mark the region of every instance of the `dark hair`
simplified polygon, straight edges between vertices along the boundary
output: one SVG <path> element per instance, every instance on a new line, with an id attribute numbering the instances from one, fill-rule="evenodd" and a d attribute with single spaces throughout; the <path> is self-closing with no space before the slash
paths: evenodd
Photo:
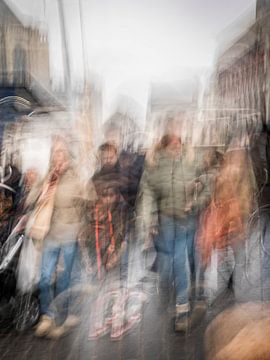
<path id="1" fill-rule="evenodd" d="M 181 138 L 171 134 L 165 134 L 161 139 L 159 143 L 157 145 L 156 150 L 158 151 L 166 149 L 169 144 L 170 144 L 173 139 L 175 139 L 175 138 L 179 140 L 179 141 L 181 145 Z"/>
<path id="2" fill-rule="evenodd" d="M 99 146 L 99 152 L 112 151 L 116 152 L 114 153 L 117 154 L 117 150 L 116 146 L 111 143 L 107 142 Z"/>

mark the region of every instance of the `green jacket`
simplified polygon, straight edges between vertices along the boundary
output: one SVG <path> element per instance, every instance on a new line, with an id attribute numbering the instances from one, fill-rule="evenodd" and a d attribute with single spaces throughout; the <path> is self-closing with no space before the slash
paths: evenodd
<path id="1" fill-rule="evenodd" d="M 186 210 L 188 205 L 193 202 L 195 190 L 195 167 L 188 163 L 185 158 L 181 157 L 173 159 L 162 152 L 159 155 L 156 166 L 152 167 L 146 167 L 143 174 L 141 182 L 140 193 L 142 204 L 142 213 L 144 221 L 149 226 L 154 226 L 158 224 L 158 216 L 163 215 L 172 216 L 181 219 L 185 219 L 189 211 Z"/>

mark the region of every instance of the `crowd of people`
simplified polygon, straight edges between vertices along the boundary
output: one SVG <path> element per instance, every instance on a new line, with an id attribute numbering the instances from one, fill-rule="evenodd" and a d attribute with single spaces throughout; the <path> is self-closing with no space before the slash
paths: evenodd
<path id="1" fill-rule="evenodd" d="M 36 251 L 35 259 L 38 276 L 38 292 L 41 316 L 35 328 L 35 334 L 40 337 L 57 338 L 79 323 L 80 319 L 73 306 L 72 291 L 75 285 L 88 283 L 92 299 L 89 311 L 89 339 L 95 339 L 109 332 L 112 339 L 118 339 L 140 322 L 144 305 L 152 295 L 158 297 L 160 311 L 164 311 L 172 302 L 175 307 L 175 331 L 187 333 L 192 319 L 198 322 L 206 314 L 210 295 L 205 275 L 214 260 L 217 275 L 216 296 L 230 286 L 234 279 L 236 269 L 243 268 L 237 283 L 241 283 L 246 271 L 246 245 L 248 241 L 250 219 L 257 207 L 257 184 L 249 149 L 237 145 L 237 138 L 233 139 L 228 146 L 196 149 L 174 132 L 165 132 L 148 153 L 120 149 L 113 141 L 104 142 L 98 149 L 96 171 L 86 184 L 80 180 L 78 165 L 74 160 L 67 137 L 61 135 L 55 136 L 52 142 L 49 170 L 42 180 L 33 167 L 23 175 L 20 189 L 13 204 L 16 222 L 25 217 L 25 239 L 31 239 Z M 158 291 L 154 294 L 148 294 L 142 285 L 150 271 L 155 273 Z M 156 255 L 150 267 L 145 266 L 145 259 L 150 251 Z M 7 227 L 8 222 L 3 209 L 2 234 L 10 232 Z M 55 305 L 61 298 L 61 309 Z M 82 281 L 83 274 L 86 274 L 86 280 Z"/>

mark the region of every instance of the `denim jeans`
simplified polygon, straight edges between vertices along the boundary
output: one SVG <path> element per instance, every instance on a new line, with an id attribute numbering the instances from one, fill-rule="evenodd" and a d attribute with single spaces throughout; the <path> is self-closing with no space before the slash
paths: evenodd
<path id="1" fill-rule="evenodd" d="M 68 290 L 70 284 L 71 274 L 72 269 L 77 250 L 77 242 L 68 242 L 70 243 L 58 246 L 54 246 L 48 245 L 43 250 L 41 266 L 41 270 L 39 287 L 40 293 L 40 300 L 41 314 L 45 314 L 49 316 L 54 317 L 55 315 L 50 307 L 52 302 L 59 294 L 63 293 Z M 56 279 L 55 287 L 53 290 L 52 281 L 53 275 L 55 274 L 61 252 L 63 256 L 63 262 L 64 268 L 60 275 Z M 68 303 L 68 297 L 67 295 L 63 304 L 63 311 L 67 313 Z"/>
<path id="2" fill-rule="evenodd" d="M 157 252 L 157 268 L 160 280 L 160 289 L 164 291 L 169 290 L 171 283 L 174 282 L 176 297 L 176 304 L 187 304 L 189 301 L 189 286 L 190 282 L 189 275 L 193 272 L 195 267 L 194 252 L 195 217 L 191 217 L 181 220 L 165 216 L 161 216 L 159 220 L 159 233 L 155 240 L 155 245 Z"/>

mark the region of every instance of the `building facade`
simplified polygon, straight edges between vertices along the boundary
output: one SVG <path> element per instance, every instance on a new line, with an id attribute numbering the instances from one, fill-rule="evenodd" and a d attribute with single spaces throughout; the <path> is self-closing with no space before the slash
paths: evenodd
<path id="1" fill-rule="evenodd" d="M 206 99 L 206 107 L 208 111 L 204 117 L 207 121 L 208 116 L 214 119 L 212 130 L 219 132 L 217 142 L 223 142 L 228 143 L 233 134 L 236 130 L 245 143 L 245 134 L 252 128 L 260 127 L 262 123 L 270 125 L 270 99 L 269 95 L 270 77 L 270 25 L 269 21 L 270 11 L 270 0 L 258 0 L 256 8 L 256 18 L 254 24 L 229 47 L 217 56 L 216 67 L 211 82 L 211 87 Z"/>

